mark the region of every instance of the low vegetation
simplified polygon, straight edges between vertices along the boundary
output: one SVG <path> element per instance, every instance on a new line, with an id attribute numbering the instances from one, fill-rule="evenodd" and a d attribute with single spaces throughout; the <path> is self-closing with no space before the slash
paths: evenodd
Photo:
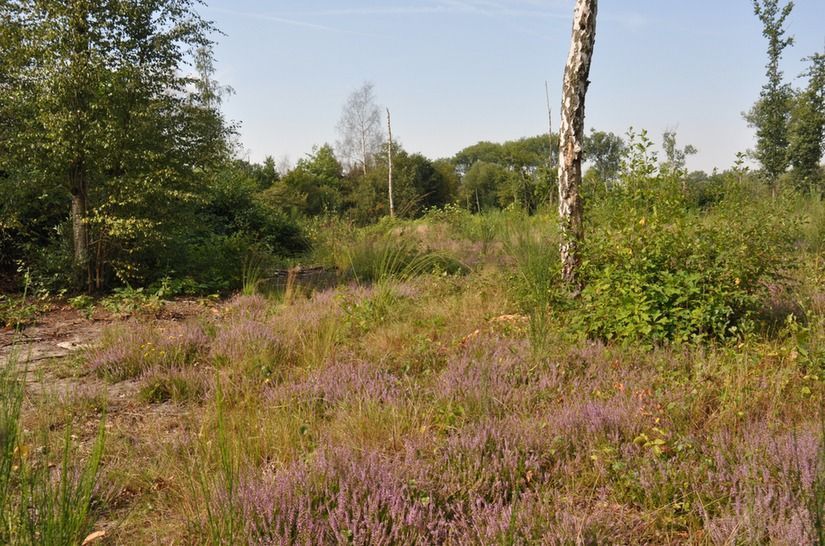
<path id="1" fill-rule="evenodd" d="M 594 218 L 611 217 L 611 230 L 595 228 L 587 243 L 588 289 L 576 300 L 558 282 L 554 215 L 513 210 L 478 216 L 456 209 L 436 210 L 422 219 L 349 230 L 330 248 L 317 243 L 316 255 L 341 258 L 335 287 L 294 286 L 288 297 L 278 288 L 237 296 L 193 319 L 169 325 L 145 313 L 111 328 L 80 365 L 78 382 L 105 381 L 111 390 L 134 384 L 128 409 L 109 411 L 105 457 L 94 489 L 99 453 L 71 487 L 90 509 L 66 530 L 79 536 L 95 521 L 112 543 L 164 541 L 221 544 L 377 544 L 763 543 L 796 544 L 817 542 L 822 526 L 825 479 L 821 402 L 825 389 L 825 266 L 815 224 L 825 208 L 820 200 L 791 195 L 770 201 L 731 178 L 712 203 L 697 204 L 666 178 L 653 177 L 594 206 Z M 88 391 L 79 391 L 60 400 L 63 411 L 84 414 L 88 424 L 77 441 L 66 428 L 66 442 L 97 446 L 93 423 L 99 421 Z M 55 420 L 32 407 L 32 431 Z M 657 210 L 639 205 L 637 190 L 662 205 Z"/>

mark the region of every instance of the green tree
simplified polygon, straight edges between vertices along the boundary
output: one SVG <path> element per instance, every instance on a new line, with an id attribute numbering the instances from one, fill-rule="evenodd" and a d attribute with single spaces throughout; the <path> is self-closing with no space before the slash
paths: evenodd
<path id="1" fill-rule="evenodd" d="M 688 156 L 695 155 L 698 151 L 695 146 L 689 144 L 682 148 L 677 147 L 677 140 L 675 131 L 669 130 L 664 132 L 663 137 L 663 148 L 666 160 L 660 167 L 661 173 L 684 177 L 687 173 L 686 166 L 686 160 Z"/>
<path id="2" fill-rule="evenodd" d="M 327 212 L 339 212 L 342 207 L 342 192 L 343 178 L 342 167 L 330 145 L 326 144 L 313 150 L 312 154 L 298 162 L 295 168 L 265 192 L 265 199 L 272 205 L 295 214 L 317 215 Z"/>
<path id="3" fill-rule="evenodd" d="M 611 132 L 597 131 L 592 128 L 590 133 L 584 140 L 584 159 L 592 165 L 591 169 L 598 180 L 605 184 L 609 184 L 617 179 L 621 169 L 621 164 L 626 148 L 624 141 L 621 137 Z"/>
<path id="4" fill-rule="evenodd" d="M 403 218 L 413 218 L 419 216 L 428 208 L 443 206 L 453 200 L 453 187 L 455 175 L 450 176 L 443 165 L 440 166 L 420 154 L 410 154 L 394 142 L 393 149 L 393 178 L 394 200 L 397 216 Z M 358 223 L 367 223 L 389 214 L 388 194 L 386 190 L 388 164 L 379 162 L 365 175 L 358 178 L 355 182 L 355 190 L 352 197 L 352 215 Z"/>
<path id="5" fill-rule="evenodd" d="M 556 135 L 550 140 L 545 134 L 502 143 L 480 142 L 457 153 L 453 160 L 457 170 L 466 180 L 462 180 L 459 198 L 471 211 L 497 206 L 505 207 L 511 204 L 515 204 L 533 213 L 541 204 L 549 202 L 555 189 L 556 178 L 551 165 L 557 163 L 555 159 L 559 146 L 551 147 L 551 140 L 555 144 L 559 143 Z M 479 193 L 479 199 L 475 200 L 476 189 Z"/>
<path id="6" fill-rule="evenodd" d="M 784 83 L 780 63 L 783 51 L 794 43 L 793 37 L 786 35 L 785 22 L 795 6 L 791 0 L 781 7 L 780 0 L 753 0 L 754 12 L 763 24 L 763 34 L 768 42 L 768 62 L 766 68 L 767 81 L 763 87 L 759 99 L 750 112 L 745 116 L 750 125 L 756 129 L 757 142 L 754 154 L 769 178 L 775 192 L 777 179 L 786 171 L 789 165 L 788 148 L 788 131 L 793 93 L 790 85 Z"/>
<path id="7" fill-rule="evenodd" d="M 139 268 L 152 269 L 151 259 L 138 265 L 137 255 L 145 259 L 169 245 L 182 209 L 197 201 L 203 189 L 201 173 L 227 158 L 227 129 L 218 111 L 216 97 L 205 91 L 209 84 L 184 74 L 183 64 L 186 58 L 197 58 L 201 69 L 208 67 L 211 25 L 195 13 L 196 0 L 155 0 L 134 3 L 115 0 L 17 0 L 4 3 L 1 51 L 4 92 L 0 117 L 10 121 L 11 131 L 2 133 L 4 153 L 0 170 L 14 172 L 37 186 L 48 189 L 55 180 L 69 195 L 73 263 L 83 285 L 100 287 L 110 267 L 123 281 L 140 275 Z"/>
<path id="8" fill-rule="evenodd" d="M 459 197 L 461 202 L 465 204 L 469 210 L 477 212 L 497 207 L 499 203 L 499 192 L 501 187 L 505 186 L 508 176 L 506 168 L 498 164 L 484 161 L 476 161 L 464 176 L 461 182 Z"/>
<path id="9" fill-rule="evenodd" d="M 825 149 L 825 53 L 818 53 L 809 58 L 810 66 L 806 74 L 808 81 L 807 87 L 798 93 L 794 102 L 789 130 L 789 155 L 794 181 L 798 188 L 804 191 L 822 190 L 823 175 L 820 165 Z"/>

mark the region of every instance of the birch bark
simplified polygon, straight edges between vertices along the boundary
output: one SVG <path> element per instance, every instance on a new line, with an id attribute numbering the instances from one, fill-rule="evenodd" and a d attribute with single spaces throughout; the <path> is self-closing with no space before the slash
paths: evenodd
<path id="1" fill-rule="evenodd" d="M 581 263 L 580 247 L 584 237 L 583 228 L 583 207 L 581 195 L 582 162 L 585 110 L 585 98 L 589 84 L 589 74 L 595 42 L 597 6 L 598 0 L 576 0 L 571 45 L 563 80 L 560 134 L 559 196 L 559 211 L 561 223 L 561 242 L 560 249 L 563 279 L 576 294 L 582 289 L 578 271 Z"/>

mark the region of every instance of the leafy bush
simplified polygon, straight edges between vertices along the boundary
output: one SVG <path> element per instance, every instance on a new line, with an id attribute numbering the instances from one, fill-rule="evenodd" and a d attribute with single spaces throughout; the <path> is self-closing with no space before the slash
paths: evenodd
<path id="1" fill-rule="evenodd" d="M 593 215 L 601 220 L 588 228 L 583 274 L 586 284 L 575 320 L 577 326 L 589 336 L 609 340 L 640 340 L 651 343 L 700 341 L 735 337 L 753 328 L 753 318 L 766 298 L 768 286 L 783 283 L 783 272 L 793 266 L 791 256 L 799 225 L 783 201 L 763 203 L 746 202 L 742 192 L 733 191 L 707 213 L 689 209 L 684 202 L 686 198 L 677 181 L 648 174 L 640 177 L 626 179 L 625 186 L 614 191 Z"/>

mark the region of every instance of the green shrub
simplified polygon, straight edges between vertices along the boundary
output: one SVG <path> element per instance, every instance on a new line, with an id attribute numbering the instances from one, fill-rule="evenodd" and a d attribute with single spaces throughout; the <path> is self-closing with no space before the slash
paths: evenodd
<path id="1" fill-rule="evenodd" d="M 583 275 L 586 284 L 574 322 L 587 336 L 609 340 L 639 340 L 647 343 L 684 342 L 736 337 L 752 328 L 755 314 L 766 299 L 768 287 L 783 283 L 783 273 L 793 266 L 792 250 L 798 231 L 798 224 L 785 201 L 761 202 L 748 201 L 741 192 L 732 192 L 706 213 L 688 208 L 677 180 L 648 176 L 630 180 L 606 199 L 594 216 L 601 220 L 588 228 Z"/>

